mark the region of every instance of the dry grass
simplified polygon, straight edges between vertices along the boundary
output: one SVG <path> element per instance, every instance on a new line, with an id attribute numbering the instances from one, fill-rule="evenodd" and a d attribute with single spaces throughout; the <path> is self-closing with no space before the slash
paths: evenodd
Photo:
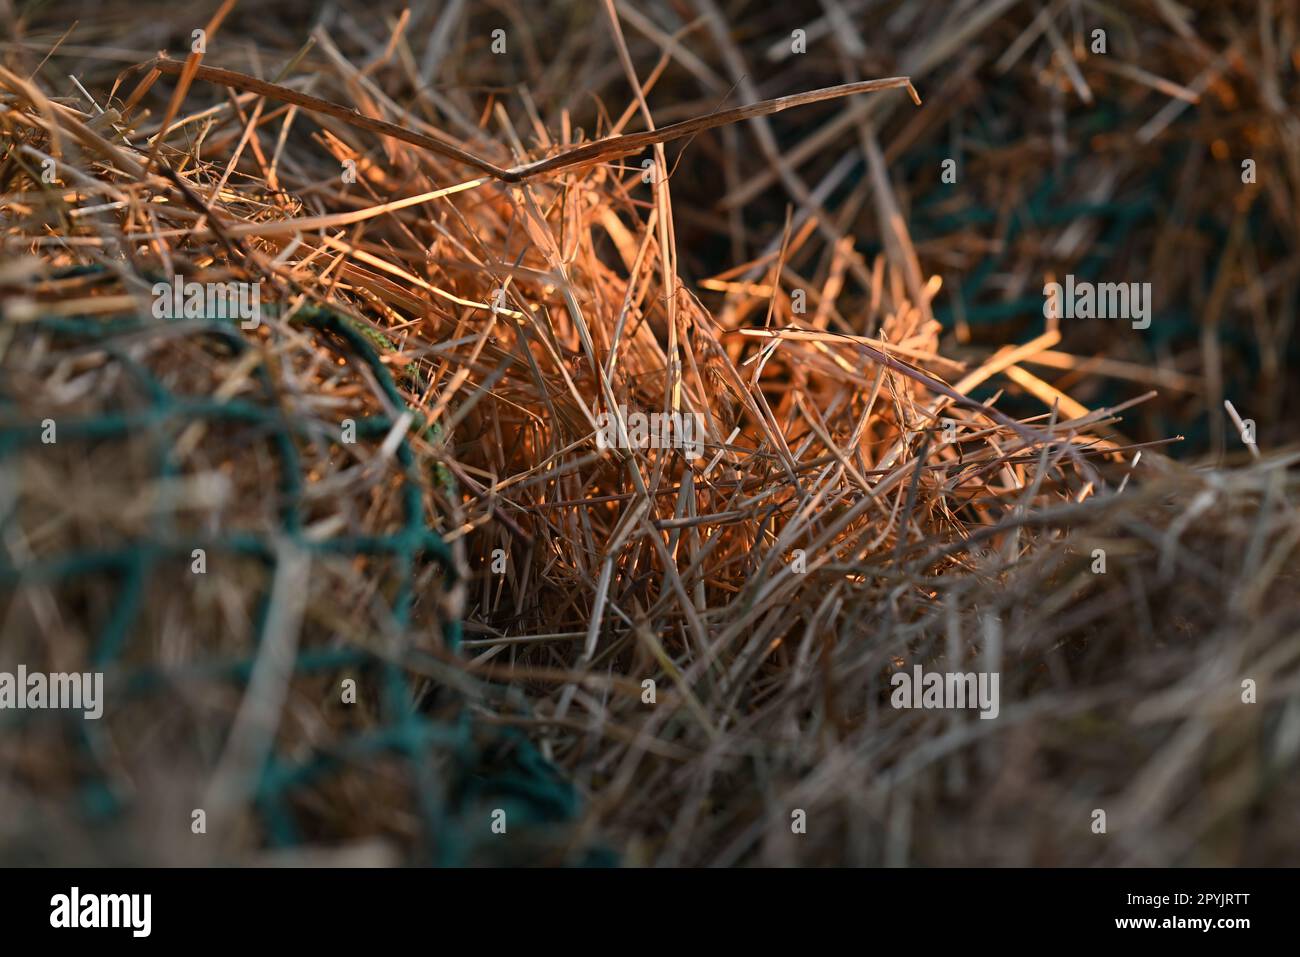
<path id="1" fill-rule="evenodd" d="M 448 593 L 436 562 L 417 563 L 409 621 L 389 613 L 401 577 L 381 558 L 227 566 L 195 586 L 184 564 L 148 583 L 127 662 L 175 671 L 195 662 L 280 651 L 367 647 L 405 668 L 414 700 L 437 713 L 453 685 L 481 727 L 518 726 L 585 796 L 584 814 L 546 849 L 563 857 L 598 840 L 634 863 L 1066 864 L 1293 863 L 1300 656 L 1295 455 L 1206 470 L 1171 461 L 1146 402 L 1167 414 L 1188 396 L 1215 412 L 1211 449 L 1226 443 L 1221 406 L 1233 367 L 1211 333 L 1170 362 L 1143 364 L 1126 325 L 1104 344 L 1054 322 L 990 346 L 958 314 L 949 333 L 935 315 L 991 240 L 972 224 L 939 242 L 913 243 L 907 213 L 936 190 L 934 163 L 901 184 L 891 168 L 979 95 L 971 76 L 1001 71 L 1055 122 L 1066 95 L 1088 100 L 1121 81 L 1160 103 L 1169 85 L 1062 51 L 1058 28 L 1000 1 L 947 21 L 923 4 L 890 4 L 889 31 L 915 37 L 894 62 L 927 101 L 918 111 L 897 81 L 864 88 L 846 56 L 839 77 L 784 75 L 783 26 L 759 15 L 742 30 L 708 0 L 674 38 L 622 3 L 560 5 L 538 23 L 507 9 L 514 58 L 493 63 L 484 12 L 453 3 L 444 18 L 395 11 L 383 30 L 350 5 L 309 33 L 289 18 L 220 11 L 209 28 L 207 60 L 153 59 L 157 31 L 121 9 L 85 20 L 66 44 L 123 36 L 122 62 L 77 76 L 92 96 L 54 97 L 11 43 L 1 81 L 5 425 L 150 408 L 131 370 L 142 366 L 173 392 L 274 409 L 294 424 L 303 455 L 305 532 L 322 538 L 391 534 L 404 521 L 399 486 L 412 482 L 468 583 Z M 21 578 L 45 557 L 133 543 L 165 523 L 170 537 L 277 533 L 284 506 L 266 431 L 226 421 L 163 431 L 179 473 L 159 479 L 157 432 L 83 449 L 11 457 L 4 549 L 21 582 L 4 602 L 4 654 L 80 666 L 111 598 L 89 582 L 54 591 Z M 229 842 L 197 859 L 251 859 L 266 839 L 239 775 L 269 750 L 305 755 L 381 714 L 336 705 L 336 672 L 314 678 L 281 676 L 246 696 L 208 688 L 110 715 L 98 758 L 144 820 L 222 796 Z M 30 318 L 150 315 L 153 277 L 260 280 L 271 315 L 234 350 L 184 323 L 155 322 L 99 348 L 69 342 Z M 350 767 L 295 808 L 309 843 L 329 847 L 382 837 L 380 860 L 425 860 L 400 761 Z M 1252 241 L 1250 206 L 1298 185 L 1294 169 L 1230 202 L 1229 259 L 1198 309 L 1204 326 L 1296 296 L 1296 272 Z M 397 413 L 381 385 L 310 318 L 325 308 L 376 346 L 414 417 L 406 431 L 415 464 L 394 460 L 395 431 L 346 449 L 332 439 L 343 418 Z M 1073 268 L 1108 237 L 1083 213 L 1013 243 L 999 273 L 1008 301 Z M 913 667 L 1001 673 L 1001 716 L 891 709 L 889 675 Z M 46 809 L 83 760 L 57 737 L 16 739 L 3 753 L 6 802 Z M 615 409 L 702 414 L 706 453 L 597 447 L 598 415 Z M 1087 203 L 1117 202 L 1163 130 L 1159 113 L 1113 135 L 1137 153 L 1100 148 L 1063 177 Z M 1015 172 L 1049 160 L 1061 144 L 1027 134 L 1018 153 L 988 149 L 961 170 L 971 183 L 951 201 L 1013 209 Z M 1144 250 L 1130 277 L 1168 276 L 1161 295 L 1176 296 L 1183 275 L 1174 220 L 1160 236 L 1121 235 Z M 1259 407 L 1286 409 L 1287 327 L 1263 318 Z M 1281 74 L 1294 16 L 1232 48 Z M 1279 159 L 1298 155 L 1287 103 L 1255 132 Z M 605 93 L 596 137 L 579 131 L 564 90 Z M 280 645 L 250 646 L 255 599 L 270 589 Z M 1162 12 L 1133 29 L 1181 49 L 1197 46 Z M 74 816 L 49 825 L 66 860 L 87 840 Z M 767 112 L 796 106 L 803 133 L 781 136 Z M 602 39 L 586 53 L 559 24 L 580 19 Z M 447 653 L 442 624 L 463 617 L 463 655 Z M 251 705 L 274 713 L 241 739 L 238 714 Z M 160 837 L 140 859 L 195 859 Z M 1273 228 L 1294 234 L 1294 207 L 1273 206 Z M 1133 388 L 1111 402 L 1096 384 L 1109 376 Z M 550 30 L 568 38 L 550 60 L 538 52 Z M 808 27 L 815 36 L 845 4 L 829 3 Z M 777 64 L 760 91 L 745 64 Z M 1107 809 L 1109 834 L 1090 834 L 1092 809 Z M 720 178 L 727 195 L 719 211 L 701 205 Z M 1241 679 L 1257 681 L 1259 704 L 1241 705 Z M 807 811 L 808 834 L 791 834 L 791 810 Z M 782 93 L 836 89 L 755 109 Z M 876 255 L 854 242 L 869 220 Z M 1259 98 L 1282 95 L 1255 70 Z M 857 27 L 839 41 L 867 48 Z"/>

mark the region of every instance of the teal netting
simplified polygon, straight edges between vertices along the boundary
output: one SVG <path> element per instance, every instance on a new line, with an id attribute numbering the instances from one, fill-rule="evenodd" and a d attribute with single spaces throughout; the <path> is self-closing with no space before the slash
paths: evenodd
<path id="1" fill-rule="evenodd" d="M 304 534 L 303 495 L 306 485 L 297 443 L 306 424 L 283 411 L 264 365 L 256 369 L 267 402 L 177 395 L 120 344 L 122 337 L 149 327 L 148 319 L 46 318 L 27 324 L 30 330 L 71 345 L 95 344 L 131 375 L 149 399 L 144 409 L 58 420 L 58 443 L 119 440 L 190 422 L 250 424 L 269 437 L 279 461 L 279 529 L 275 537 L 250 533 L 181 537 L 160 517 L 151 534 L 114 549 L 78 552 L 16 564 L 7 549 L 0 549 L 0 585 L 7 591 L 31 584 L 55 585 L 89 577 L 112 580 L 117 599 L 95 637 L 87 669 L 104 672 L 106 685 L 135 700 L 183 680 L 224 681 L 247 687 L 264 634 L 269 596 L 261 596 L 251 656 L 231 660 L 212 659 L 174 667 L 123 662 L 153 574 L 161 564 L 187 560 L 193 548 L 254 559 L 274 572 L 282 542 L 323 555 L 384 558 L 396 580 L 388 611 L 397 630 L 411 624 L 416 569 L 436 562 L 448 587 L 457 577 L 449 546 L 431 525 L 409 434 L 402 436 L 395 455 L 401 478 L 401 526 L 391 533 L 320 538 Z M 401 662 L 354 643 L 299 649 L 294 674 L 367 673 L 380 687 L 382 724 L 352 733 L 303 759 L 271 754 L 249 795 L 271 848 L 291 847 L 306 841 L 290 798 L 326 778 L 382 756 L 408 761 L 424 837 L 410 858 L 417 863 L 456 865 L 484 861 L 484 846 L 493 839 L 483 808 L 504 809 L 512 833 L 560 828 L 576 819 L 580 809 L 576 792 L 516 728 L 481 725 L 463 702 L 432 716 L 423 704 L 440 689 L 424 687 Z M 328 309 L 306 306 L 292 320 L 342 343 L 350 361 L 363 364 L 398 415 L 408 407 L 373 343 L 385 344 L 382 335 Z M 14 398 L 0 385 L 0 468 L 14 456 L 41 454 L 41 419 L 19 421 Z M 105 827 L 126 810 L 126 800 L 99 775 L 80 782 L 81 813 Z M 238 356 L 251 347 L 232 320 L 202 320 L 196 327 Z M 68 727 L 93 766 L 100 723 L 68 718 Z M 356 420 L 357 439 L 382 439 L 393 429 L 394 417 L 377 415 Z M 177 475 L 178 466 L 168 442 L 160 442 L 155 467 L 160 479 Z M 460 644 L 460 623 L 452 619 L 442 625 L 445 644 L 454 651 Z M 54 713 L 8 712 L 10 726 Z M 588 852 L 580 863 L 613 863 L 607 854 Z M 12 512 L 0 516 L 0 533 L 16 518 Z M 451 478 L 435 467 L 435 478 L 445 486 Z"/>
<path id="2" fill-rule="evenodd" d="M 1020 325 L 1022 341 L 1042 331 L 1043 296 L 1037 287 L 1015 298 L 1004 298 L 989 280 L 1010 267 L 1018 243 L 1035 230 L 1066 226 L 1085 217 L 1099 224 L 1100 233 L 1069 271 L 1082 280 L 1139 279 L 1127 257 L 1132 235 L 1158 229 L 1176 204 L 1177 179 L 1161 171 L 1181 169 L 1191 145 L 1175 139 L 1164 146 L 1165 162 L 1148 167 L 1153 175 L 1122 190 L 1116 199 L 1101 202 L 1081 201 L 1072 178 L 1082 159 L 1076 154 L 1062 160 L 1058 169 L 1046 164 L 1025 182 L 1024 202 L 1007 208 L 983 204 L 972 190 L 952 185 L 930 192 L 910 209 L 908 224 L 914 242 L 933 244 L 970 227 L 1003 240 L 999 247 L 991 246 L 934 307 L 935 318 L 951 329 L 958 314 L 972 327 L 1000 324 Z M 1150 327 L 1132 342 L 1154 362 L 1164 353 L 1198 347 L 1202 330 L 1196 308 L 1185 296 L 1158 308 Z M 996 109 L 974 115 L 968 136 L 992 150 L 1011 148 L 1029 134 L 1015 90 L 990 90 Z M 1240 366 L 1226 365 L 1227 391 L 1246 391 L 1262 369 L 1257 344 L 1248 330 L 1224 322 L 1215 329 L 1225 353 L 1241 358 Z M 1173 418 L 1162 410 L 1155 425 L 1160 435 L 1182 434 L 1186 440 L 1166 450 L 1172 455 L 1191 455 L 1206 449 L 1210 435 L 1207 417 Z M 1071 119 L 1073 134 L 1087 139 L 1122 133 L 1131 119 L 1120 104 L 1099 100 L 1093 112 Z M 1289 258 L 1289 240 L 1270 224 L 1265 204 L 1257 204 L 1250 213 L 1250 233 L 1263 251 L 1282 260 Z M 907 179 L 924 169 L 928 177 L 951 152 L 949 145 L 910 151 L 898 163 Z M 1190 224 L 1213 247 L 1210 262 L 1221 256 L 1228 243 L 1228 222 L 1202 214 Z M 1094 405 L 1116 405 L 1131 395 L 1120 382 L 1102 379 Z M 972 395 L 987 401 L 998 387 L 990 383 Z M 1292 359 L 1300 355 L 1300 344 L 1292 340 L 1288 346 Z M 1175 122 L 1177 126 L 1195 122 L 1191 112 Z M 1205 296 L 1214 277 L 1208 272 L 1203 279 Z M 867 253 L 880 252 L 883 246 L 866 246 Z M 954 209 L 954 195 L 963 197 Z M 845 189 L 857 183 L 851 176 Z M 1014 396 L 1003 401 L 1014 406 Z"/>

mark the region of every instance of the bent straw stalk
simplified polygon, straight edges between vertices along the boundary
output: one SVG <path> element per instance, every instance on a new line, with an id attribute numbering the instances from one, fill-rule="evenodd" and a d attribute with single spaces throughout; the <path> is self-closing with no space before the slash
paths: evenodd
<path id="1" fill-rule="evenodd" d="M 696 117 L 650 131 L 616 135 L 569 149 L 549 158 L 510 168 L 501 168 L 456 145 L 411 130 L 390 122 L 368 117 L 349 107 L 229 69 L 200 65 L 192 71 L 195 78 L 267 97 L 333 117 L 358 128 L 385 135 L 466 164 L 505 183 L 517 183 L 537 176 L 601 162 L 695 134 L 702 131 L 798 107 L 858 94 L 905 87 L 916 106 L 922 102 L 907 76 L 855 82 L 777 98 Z M 168 75 L 186 75 L 186 63 L 162 56 L 143 65 Z"/>

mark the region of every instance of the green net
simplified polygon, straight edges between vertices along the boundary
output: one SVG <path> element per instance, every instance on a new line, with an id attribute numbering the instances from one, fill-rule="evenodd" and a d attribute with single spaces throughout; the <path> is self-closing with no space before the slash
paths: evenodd
<path id="1" fill-rule="evenodd" d="M 41 373 L 58 380 L 60 368 L 92 362 L 130 384 L 131 400 L 96 398 L 73 413 L 46 414 L 15 376 L 0 391 L 0 467 L 8 477 L 2 522 L 6 541 L 42 538 L 26 498 L 24 466 L 59 449 L 89 470 L 99 461 L 151 459 L 156 492 L 188 482 L 178 451 L 220 434 L 237 449 L 269 449 L 276 466 L 271 524 L 188 519 L 164 508 L 117 538 L 98 529 L 61 540 L 61 547 L 0 548 L 0 591 L 6 610 L 6 654 L 37 654 L 49 634 L 22 611 L 24 589 L 54 596 L 60 615 L 88 624 L 81 669 L 104 672 L 108 703 L 103 722 L 55 712 L 7 712 L 9 740 L 44 722 L 40 747 L 49 747 L 49 722 L 75 754 L 75 780 L 49 780 L 15 754 L 13 770 L 36 809 L 72 794 L 86 834 L 102 834 L 139 809 L 139 786 L 119 739 L 170 721 L 168 695 L 216 685 L 238 703 L 251 684 L 274 615 L 270 592 L 286 555 L 309 555 L 312 568 L 362 569 L 371 630 L 323 628 L 309 606 L 292 664 L 293 679 L 331 733 L 306 742 L 279 729 L 239 794 L 258 851 L 379 835 L 399 838 L 405 862 L 450 865 L 508 860 L 609 863 L 600 851 L 574 852 L 565 835 L 581 810 L 576 792 L 516 728 L 477 719 L 474 700 L 490 692 L 460 673 L 453 687 L 439 680 L 460 643 L 460 622 L 439 603 L 459 580 L 451 549 L 435 528 L 430 487 L 455 492 L 446 470 L 422 464 L 403 416 L 409 409 L 380 352 L 392 349 L 382 334 L 330 309 L 307 305 L 294 312 L 287 330 L 308 338 L 309 350 L 329 357 L 324 373 L 338 378 L 340 365 L 381 397 L 383 408 L 351 420 L 357 444 L 383 445 L 382 468 L 392 479 L 380 484 L 362 514 L 383 516 L 358 528 L 324 527 L 318 519 L 321 463 L 338 459 L 336 443 L 318 416 L 293 408 L 264 360 L 247 362 L 248 383 L 236 394 L 178 389 L 173 376 L 141 359 L 143 337 L 159 334 L 159 320 L 78 316 L 9 323 L 11 357 L 32 349 L 68 358 Z M 229 587 L 258 590 L 247 641 L 231 652 L 227 635 L 169 662 L 167 623 L 153 615 L 157 588 L 199 553 L 208 569 L 232 569 Z M 227 369 L 256 349 L 233 320 L 201 318 L 179 323 L 167 332 L 199 366 L 212 355 Z M 340 716 L 337 688 L 343 675 L 363 685 L 364 721 Z M 113 715 L 127 706 L 144 717 L 124 727 Z M 228 734 L 236 708 L 230 707 L 215 725 Z M 412 363 L 403 369 L 417 395 L 420 372 Z M 183 741 L 185 747 L 209 734 L 200 724 Z M 198 616 L 204 603 L 196 599 L 181 607 Z M 83 277 L 95 270 L 79 269 L 59 278 Z M 188 813 L 179 833 L 192 834 Z M 66 649 L 52 657 L 68 664 Z"/>

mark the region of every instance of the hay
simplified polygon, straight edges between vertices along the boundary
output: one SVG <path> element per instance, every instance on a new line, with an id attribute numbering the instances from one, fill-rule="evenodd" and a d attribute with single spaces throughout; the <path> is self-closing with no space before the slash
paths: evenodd
<path id="1" fill-rule="evenodd" d="M 786 52 L 790 25 L 770 14 L 736 25 L 703 0 L 671 38 L 665 19 L 615 4 L 559 5 L 535 24 L 510 20 L 511 56 L 494 56 L 485 11 L 397 14 L 381 29 L 351 4 L 313 30 L 225 5 L 209 25 L 204 63 L 152 56 L 192 28 L 96 18 L 64 43 L 131 36 L 130 55 L 73 53 L 86 94 L 56 98 L 20 56 L 1 73 L 5 249 L 3 351 L 5 661 L 107 671 L 114 707 L 101 724 L 30 722 L 4 744 L 2 801 L 32 824 L 20 860 L 260 861 L 274 847 L 382 862 L 581 862 L 605 858 L 654 864 L 1270 863 L 1294 860 L 1297 630 L 1295 457 L 1277 452 L 1242 468 L 1193 469 L 1161 454 L 1185 432 L 1199 450 L 1237 441 L 1219 408 L 1253 361 L 1266 371 L 1249 410 L 1288 408 L 1286 328 L 1257 322 L 1258 349 L 1223 350 L 1215 332 L 1226 318 L 1295 302 L 1293 171 L 1282 173 L 1297 144 L 1275 83 L 1208 51 L 1167 77 L 1144 57 L 1142 74 L 1085 55 L 1087 34 L 1000 1 L 964 17 L 922 4 L 888 4 L 879 38 L 826 14 L 792 25 L 860 51 L 835 72 Z M 1227 103 L 1228 68 L 1260 82 L 1252 152 L 1273 178 L 1194 191 L 1205 153 L 1186 154 L 1175 221 L 1148 223 L 1170 153 L 1220 137 L 1229 121 L 1203 99 L 1191 124 L 1152 109 L 1176 82 Z M 1161 277 L 1154 333 L 1042 319 L 1042 283 L 1074 273 L 1086 279 Z M 154 320 L 152 284 L 175 277 L 261 284 L 265 319 L 252 331 L 212 316 Z M 1001 675 L 999 716 L 891 708 L 891 676 L 915 668 Z M 704 449 L 601 446 L 632 415 L 700 416 Z M 1206 45 L 1164 9 L 1149 19 L 1109 20 L 1117 50 Z M 955 186 L 939 179 L 947 123 L 963 109 L 994 111 Z M 1201 230 L 1227 252 L 1207 298 L 1172 248 Z M 1067 98 L 1092 110 L 1095 150 L 1061 148 Z M 595 134 L 578 130 L 571 91 L 602 95 Z M 1236 58 L 1271 38 L 1215 19 Z M 585 52 L 565 29 L 598 14 L 602 39 Z M 194 807 L 211 808 L 209 842 L 189 834 Z M 863 86 L 850 61 L 900 80 Z M 340 703 L 340 681 L 360 677 L 357 705 Z M 489 828 L 496 807 L 513 821 L 504 840 Z M 1095 808 L 1108 811 L 1109 835 L 1089 832 Z M 1264 447 L 1292 435 L 1270 416 Z M 1241 704 L 1241 679 L 1257 682 L 1259 704 Z M 45 418 L 61 430 L 52 447 L 38 441 Z M 745 66 L 774 63 L 760 89 Z"/>

